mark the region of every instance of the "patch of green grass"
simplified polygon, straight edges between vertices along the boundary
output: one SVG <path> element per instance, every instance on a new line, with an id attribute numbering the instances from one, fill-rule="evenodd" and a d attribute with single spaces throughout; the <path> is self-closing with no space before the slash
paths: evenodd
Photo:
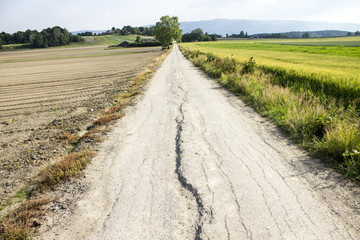
<path id="1" fill-rule="evenodd" d="M 291 43 L 271 43 L 273 42 L 264 43 L 260 42 L 252 43 L 246 42 L 248 43 L 230 43 L 224 44 L 224 42 L 221 42 L 217 44 L 201 44 L 201 46 L 208 47 L 223 49 L 236 49 L 251 50 L 255 51 L 257 50 L 274 52 L 298 52 L 320 54 L 325 54 L 332 55 L 345 56 L 360 57 L 360 51 L 358 47 L 331 46 L 327 46 L 303 45 Z"/>
<path id="2" fill-rule="evenodd" d="M 239 61 L 245 61 L 252 57 L 256 60 L 258 66 L 268 72 L 276 76 L 275 82 L 283 86 L 310 91 L 325 99 L 329 96 L 341 100 L 348 104 L 360 96 L 360 47 L 330 46 L 307 46 L 279 45 L 289 43 L 289 44 L 302 42 L 305 44 L 312 43 L 307 40 L 300 41 L 296 40 L 255 40 L 229 41 L 197 43 L 190 43 L 182 44 L 194 50 L 198 50 L 206 53 L 210 52 L 222 57 L 226 57 L 231 56 Z M 328 39 L 320 39 L 316 42 L 327 44 L 329 43 Z M 343 39 L 344 45 L 350 41 L 345 41 L 347 38 L 336 39 L 336 43 Z M 351 37 L 352 42 L 358 39 L 360 43 L 360 38 Z"/>
<path id="3" fill-rule="evenodd" d="M 137 35 L 132 35 L 124 36 L 117 34 L 113 34 L 115 35 L 110 35 L 92 36 L 88 36 L 82 37 L 86 40 L 83 42 L 75 43 L 71 43 L 68 45 L 62 47 L 70 47 L 89 46 L 106 46 L 119 44 L 125 41 L 135 42 Z"/>
<path id="4" fill-rule="evenodd" d="M 54 47 L 50 47 L 49 49 L 54 48 L 64 48 L 92 46 L 106 46 L 119 44 L 124 41 L 126 41 L 135 42 L 137 35 L 132 35 L 124 36 L 117 34 L 112 35 L 91 36 L 87 36 L 83 37 L 85 41 L 83 42 L 71 42 L 71 43 L 67 45 Z M 3 45 L 1 50 L 0 51 L 10 51 L 23 50 L 30 49 L 28 44 L 11 44 L 9 45 Z"/>

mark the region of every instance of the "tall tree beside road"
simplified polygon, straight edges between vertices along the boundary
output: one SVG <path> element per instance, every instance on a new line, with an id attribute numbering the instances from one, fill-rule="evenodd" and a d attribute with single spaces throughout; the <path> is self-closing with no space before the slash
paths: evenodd
<path id="1" fill-rule="evenodd" d="M 161 43 L 162 47 L 166 47 L 168 48 L 172 41 L 179 41 L 181 38 L 182 34 L 182 30 L 180 29 L 180 25 L 178 21 L 178 17 L 175 16 L 171 17 L 167 15 L 168 16 L 165 16 L 161 17 L 160 22 L 157 22 L 155 27 L 154 30 L 153 34 L 157 40 Z"/>

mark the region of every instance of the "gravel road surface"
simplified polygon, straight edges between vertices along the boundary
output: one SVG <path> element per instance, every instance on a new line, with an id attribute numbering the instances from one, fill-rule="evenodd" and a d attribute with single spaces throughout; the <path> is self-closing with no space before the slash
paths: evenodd
<path id="1" fill-rule="evenodd" d="M 85 182 L 90 186 L 75 204 L 74 213 L 42 235 L 42 239 L 307 239 L 360 239 L 359 187 L 300 150 L 290 141 L 270 122 L 257 114 L 236 97 L 225 91 L 186 60 L 175 45 L 172 51 L 149 84 L 147 90 L 134 106 L 128 109 L 125 117 L 121 119 L 86 172 Z"/>

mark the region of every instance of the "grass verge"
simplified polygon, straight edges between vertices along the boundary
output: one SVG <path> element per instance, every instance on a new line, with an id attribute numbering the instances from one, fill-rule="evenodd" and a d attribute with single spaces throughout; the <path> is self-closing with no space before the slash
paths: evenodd
<path id="1" fill-rule="evenodd" d="M 359 117 L 360 113 L 358 109 L 359 100 L 346 101 L 346 105 L 342 100 L 327 94 L 319 94 L 319 89 L 315 92 L 302 88 L 294 88 L 290 86 L 282 84 L 277 81 L 278 76 L 271 73 L 262 67 L 257 67 L 254 59 L 244 62 L 240 62 L 231 57 L 220 57 L 211 53 L 206 53 L 181 47 L 180 48 L 184 55 L 209 75 L 216 78 L 219 83 L 231 91 L 237 94 L 246 102 L 253 107 L 264 116 L 267 116 L 280 126 L 302 147 L 324 160 L 345 175 L 352 179 L 360 181 L 360 124 Z M 284 72 L 281 79 L 291 78 Z"/>

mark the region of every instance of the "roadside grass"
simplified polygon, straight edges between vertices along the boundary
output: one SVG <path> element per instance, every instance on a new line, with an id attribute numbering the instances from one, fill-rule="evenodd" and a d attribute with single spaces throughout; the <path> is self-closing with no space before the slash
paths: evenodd
<path id="1" fill-rule="evenodd" d="M 212 77 L 216 78 L 219 83 L 240 96 L 245 101 L 263 115 L 268 117 L 285 130 L 299 145 L 325 161 L 348 177 L 360 181 L 360 137 L 359 102 L 356 98 L 348 99 L 345 105 L 343 99 L 336 98 L 325 90 L 319 93 L 309 88 L 294 87 L 289 84 L 279 84 L 277 75 L 256 64 L 254 58 L 241 62 L 231 56 L 221 57 L 215 54 L 187 48 L 180 46 L 181 50 L 186 57 Z M 283 74 L 283 80 L 287 81 L 287 75 Z"/>
<path id="2" fill-rule="evenodd" d="M 10 214 L 6 216 L 1 220 L 0 225 L 0 240 L 20 240 L 29 239 L 30 235 L 34 233 L 34 228 L 38 226 L 41 218 L 46 214 L 42 207 L 51 201 L 46 198 L 39 198 L 41 199 L 28 200 L 24 201 L 17 209 Z"/>
<path id="3" fill-rule="evenodd" d="M 42 208 L 47 204 L 53 200 L 43 197 L 45 193 L 54 189 L 63 182 L 72 178 L 80 175 L 87 165 L 96 154 L 90 149 L 78 150 L 77 146 L 86 139 L 96 143 L 99 137 L 94 137 L 94 135 L 103 131 L 101 127 L 124 116 L 124 111 L 125 107 L 133 103 L 134 99 L 142 93 L 143 88 L 147 82 L 154 74 L 158 65 L 160 65 L 170 52 L 168 51 L 155 60 L 148 68 L 133 79 L 131 79 L 132 83 L 125 93 L 112 97 L 117 100 L 115 104 L 103 112 L 103 115 L 96 119 L 86 133 L 81 136 L 73 133 L 65 132 L 60 137 L 73 146 L 70 153 L 51 165 L 41 171 L 38 178 L 33 180 L 26 186 L 19 190 L 15 195 L 11 197 L 1 206 L 2 216 L 0 214 L 0 240 L 11 239 L 16 240 L 25 239 L 29 239 L 36 234 L 36 229 L 41 223 L 41 219 L 46 213 Z M 4 214 L 5 209 L 9 209 L 9 214 Z"/>
<path id="4" fill-rule="evenodd" d="M 58 183 L 71 178 L 80 174 L 82 170 L 86 167 L 89 162 L 95 155 L 93 151 L 89 150 L 85 150 L 78 152 L 73 152 L 65 156 L 58 162 L 54 164 L 40 174 L 41 177 L 34 191 L 41 191 L 39 192 L 45 191 L 49 189 L 53 189 Z"/>

